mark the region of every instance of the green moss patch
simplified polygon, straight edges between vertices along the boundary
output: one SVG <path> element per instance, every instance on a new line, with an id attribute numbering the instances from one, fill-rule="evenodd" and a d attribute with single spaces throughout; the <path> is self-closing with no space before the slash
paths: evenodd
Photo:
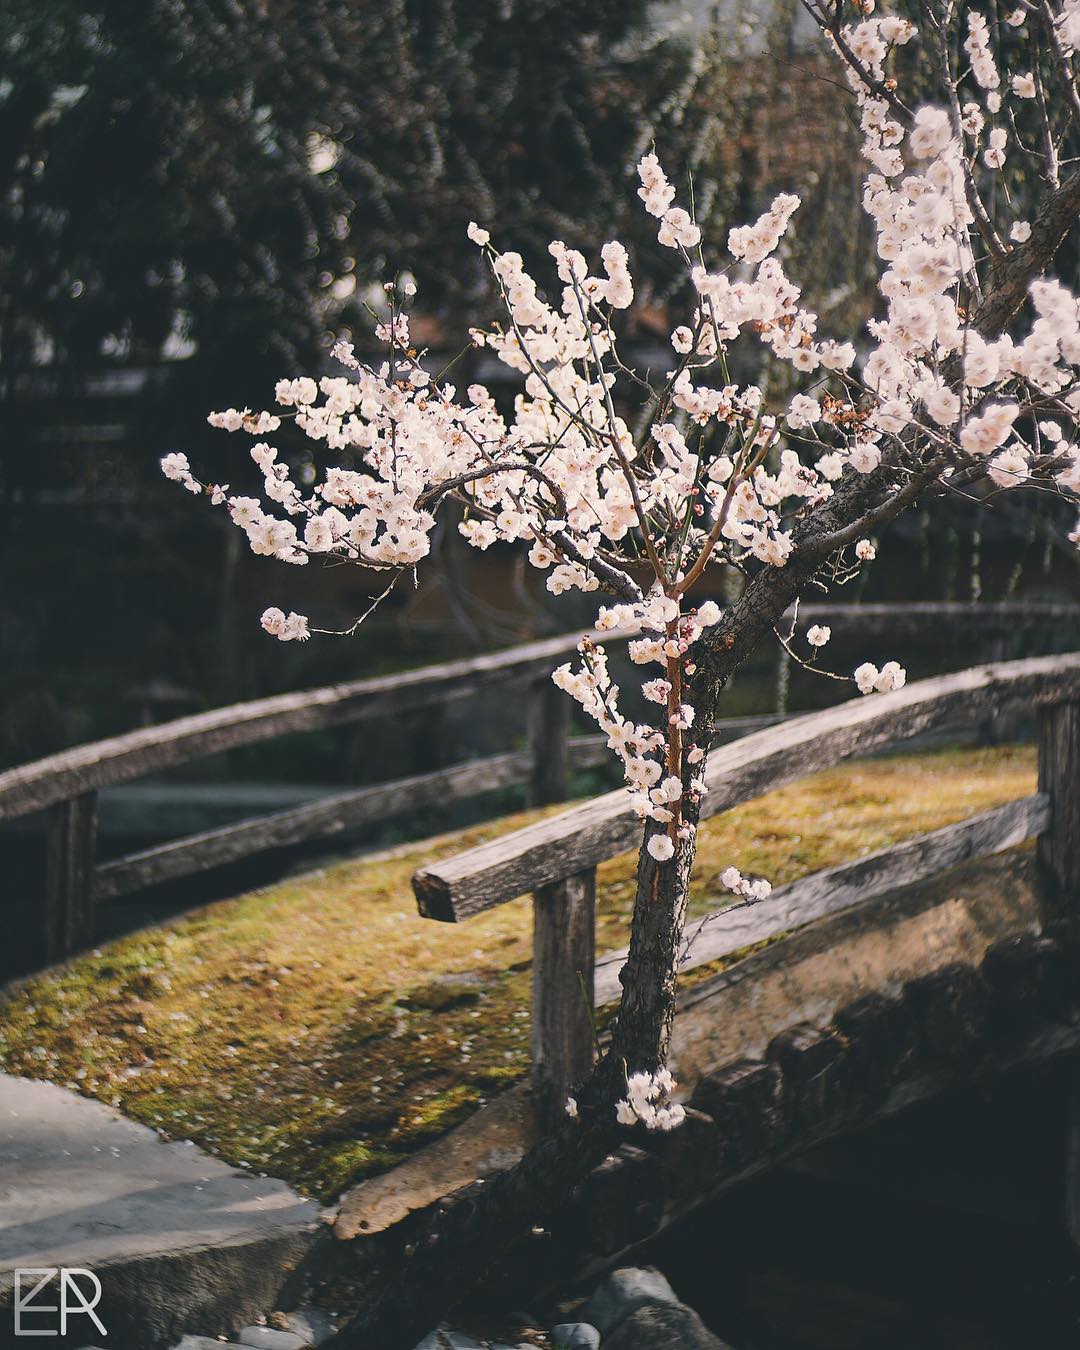
<path id="1" fill-rule="evenodd" d="M 419 919 L 409 884 L 414 870 L 544 815 L 533 811 L 403 849 L 390 856 L 346 862 L 193 912 L 167 925 L 123 938 L 21 986 L 0 1004 L 0 1065 L 9 1072 L 53 1081 L 110 1103 L 168 1136 L 193 1140 L 235 1165 L 277 1175 L 326 1200 L 350 1183 L 384 1169 L 460 1121 L 485 1100 L 527 1072 L 531 925 L 529 900 L 518 900 L 458 926 Z M 888 758 L 838 768 L 798 782 L 710 821 L 702 829 L 690 911 L 701 914 L 723 902 L 717 876 L 730 862 L 779 884 L 958 820 L 1033 791 L 1035 754 L 1029 747 L 1001 747 Z M 634 860 L 625 856 L 599 868 L 598 950 L 624 946 L 633 898 Z"/>

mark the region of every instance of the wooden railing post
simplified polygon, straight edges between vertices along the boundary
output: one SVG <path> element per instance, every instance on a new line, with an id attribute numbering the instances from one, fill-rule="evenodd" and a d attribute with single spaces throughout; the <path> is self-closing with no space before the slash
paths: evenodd
<path id="1" fill-rule="evenodd" d="M 97 793 L 89 792 L 49 807 L 45 877 L 44 949 L 45 960 L 50 963 L 64 959 L 93 940 L 94 914 L 92 892 L 97 823 Z"/>
<path id="2" fill-rule="evenodd" d="M 1080 701 L 1069 701 L 1040 708 L 1038 777 L 1039 791 L 1049 794 L 1051 805 L 1051 824 L 1038 838 L 1038 855 L 1045 880 L 1051 891 L 1051 918 L 1080 921 Z"/>
<path id="3" fill-rule="evenodd" d="M 565 800 L 568 794 L 568 745 L 570 725 L 570 697 L 554 684 L 549 675 L 531 684 L 529 689 L 528 724 L 528 747 L 533 761 L 528 792 L 528 803 L 531 807 Z"/>
<path id="4" fill-rule="evenodd" d="M 534 933 L 531 1038 L 534 1088 L 539 1118 L 544 1126 L 551 1127 L 564 1113 L 569 1090 L 587 1076 L 592 1066 L 595 1045 L 593 1011 L 594 993 L 596 869 L 591 867 L 560 882 L 538 889 L 534 894 Z"/>

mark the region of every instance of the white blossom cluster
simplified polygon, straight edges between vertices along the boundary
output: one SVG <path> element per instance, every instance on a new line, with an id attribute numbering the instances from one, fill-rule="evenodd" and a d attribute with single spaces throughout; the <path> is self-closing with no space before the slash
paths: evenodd
<path id="1" fill-rule="evenodd" d="M 344 375 L 280 380 L 274 412 L 230 409 L 210 415 L 213 426 L 257 437 L 250 453 L 262 479 L 258 496 L 199 482 L 183 453 L 162 460 L 165 475 L 227 511 L 257 554 L 300 565 L 316 556 L 404 574 L 426 557 L 441 504 L 453 499 L 463 511 L 460 533 L 476 549 L 520 543 L 552 593 L 602 591 L 617 602 L 599 608 L 598 629 L 630 635 L 630 659 L 644 668 L 645 721 L 624 718 L 602 645 L 583 641 L 577 667 L 561 666 L 553 678 L 596 720 L 620 758 L 652 859 L 663 864 L 692 838 L 707 746 L 695 741 L 695 680 L 701 648 L 722 637 L 725 614 L 716 603 L 692 604 L 689 589 L 721 564 L 750 572 L 789 565 L 798 527 L 833 499 L 839 487 L 873 475 L 897 492 L 932 460 L 942 481 L 1006 491 L 1032 480 L 1065 494 L 1079 495 L 1080 311 L 1075 294 L 1052 277 L 1030 285 L 1030 312 L 1015 331 L 985 338 L 973 323 L 988 251 L 1026 247 L 1031 222 L 988 218 L 973 175 L 998 175 L 1018 147 L 1011 112 L 1031 104 L 1038 69 L 1031 43 L 1016 69 L 1003 70 L 987 17 L 972 7 L 962 34 L 967 66 L 936 103 L 908 112 L 889 73 L 889 53 L 919 36 L 912 22 L 874 12 L 873 0 L 861 0 L 858 21 L 830 31 L 857 99 L 868 171 L 863 198 L 881 262 L 879 314 L 861 334 L 825 336 L 784 269 L 783 253 L 800 201 L 782 192 L 754 222 L 730 230 L 725 249 L 707 256 L 698 227 L 652 152 L 639 162 L 640 197 L 664 245 L 684 261 L 688 299 L 685 321 L 672 329 L 670 367 L 635 417 L 632 403 L 648 380 L 621 360 L 615 321 L 635 300 L 631 260 L 619 241 L 607 241 L 593 260 L 560 240 L 550 244 L 547 281 L 536 280 L 518 253 L 499 250 L 481 223 L 467 229 L 499 286 L 505 318 L 471 338 L 521 377 L 512 408 L 500 407 L 485 385 L 456 386 L 430 374 L 412 342 L 408 312 L 413 286 L 386 287 L 387 312 L 374 326 L 381 357 L 363 361 L 345 341 L 334 349 Z M 731 380 L 727 353 L 745 341 L 805 386 L 775 407 L 759 384 Z M 298 483 L 278 436 L 287 424 L 341 460 L 310 483 Z M 1068 63 L 1080 44 L 1080 0 L 1047 3 L 1057 44 Z M 864 694 L 900 689 L 906 672 L 891 661 L 857 667 L 853 683 Z M 303 640 L 311 629 L 305 616 L 270 608 L 262 627 L 280 640 Z M 876 556 L 872 539 L 850 537 L 857 567 Z M 820 624 L 805 634 L 816 654 L 831 636 Z M 1022 34 L 1032 6 L 1024 3 L 1006 21 Z M 1006 218 L 1011 208 L 1003 190 L 994 208 Z"/>
<path id="2" fill-rule="evenodd" d="M 670 1096 L 676 1084 L 667 1068 L 655 1073 L 637 1072 L 630 1074 L 627 1080 L 627 1096 L 616 1103 L 616 1116 L 619 1123 L 625 1125 L 643 1124 L 648 1130 L 671 1131 L 685 1120 L 685 1111 L 681 1104 L 672 1101 Z"/>
<path id="3" fill-rule="evenodd" d="M 721 884 L 728 890 L 743 897 L 750 902 L 757 902 L 768 898 L 772 891 L 771 883 L 764 878 L 753 879 L 744 877 L 737 867 L 729 866 L 720 875 Z"/>
<path id="4" fill-rule="evenodd" d="M 885 693 L 900 689 L 906 682 L 906 672 L 896 661 L 888 661 L 879 669 L 872 663 L 866 662 L 857 667 L 854 673 L 855 682 L 860 693 L 869 694 L 874 692 Z"/>

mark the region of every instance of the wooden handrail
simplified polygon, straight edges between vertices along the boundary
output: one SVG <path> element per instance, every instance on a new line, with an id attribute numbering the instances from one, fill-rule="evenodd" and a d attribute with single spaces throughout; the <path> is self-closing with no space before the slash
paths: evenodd
<path id="1" fill-rule="evenodd" d="M 901 885 L 924 879 L 969 858 L 982 857 L 1037 836 L 1039 860 L 1050 892 L 1048 917 L 1080 917 L 1080 651 L 1063 655 L 987 665 L 913 684 L 891 694 L 856 698 L 838 706 L 785 721 L 715 750 L 710 756 L 702 815 L 712 815 L 839 761 L 927 732 L 984 721 L 988 716 L 1022 707 L 1039 712 L 1039 793 L 784 887 L 759 906 L 730 905 L 707 917 L 683 966 L 701 965 Z M 617 998 L 625 951 L 595 958 L 595 896 L 597 864 L 638 846 L 643 828 L 621 789 L 417 872 L 412 881 L 422 916 L 456 922 L 530 891 L 533 895 L 532 1049 L 533 1088 L 541 1118 L 550 1127 L 562 1116 L 569 1091 L 588 1074 L 596 1044 L 591 1007 Z"/>
<path id="2" fill-rule="evenodd" d="M 822 711 L 795 717 L 718 749 L 709 758 L 702 815 L 707 817 L 842 760 L 924 732 L 982 718 L 1002 710 L 1064 702 L 1080 698 L 1080 652 L 984 666 L 917 682 L 893 693 L 856 698 Z M 643 830 L 624 790 L 617 790 L 417 872 L 413 883 L 421 914 L 453 923 L 541 887 L 551 885 L 636 847 Z"/>
<path id="3" fill-rule="evenodd" d="M 574 653 L 581 636 L 580 631 L 488 654 L 388 675 L 310 689 L 222 707 L 77 747 L 0 773 L 0 820 L 19 816 L 89 792 L 195 759 L 291 733 L 306 732 L 370 718 L 391 716 L 479 693 L 492 684 L 519 677 L 546 676 L 558 660 Z"/>
<path id="4" fill-rule="evenodd" d="M 519 677 L 546 677 L 556 661 L 573 655 L 581 636 L 578 631 L 483 655 L 387 675 L 314 688 L 231 705 L 76 747 L 0 773 L 0 820 L 13 818 L 92 791 L 203 757 L 291 733 L 311 731 L 375 717 L 391 716 L 478 693 L 493 683 Z M 799 611 L 800 623 L 828 623 L 836 634 L 885 628 L 890 635 L 905 636 L 937 623 L 946 624 L 950 632 L 976 631 L 985 636 L 1014 632 L 1019 627 L 1051 625 L 1062 631 L 1080 630 L 1080 606 L 1047 602 L 1012 602 L 1001 604 L 916 603 L 903 605 L 803 605 Z"/>
<path id="5" fill-rule="evenodd" d="M 926 880 L 962 863 L 1005 851 L 1041 834 L 1051 821 L 1051 803 L 1047 794 L 1035 794 L 839 865 L 818 871 L 773 891 L 767 901 L 753 903 L 729 902 L 689 924 L 680 972 L 688 972 L 893 890 Z M 604 953 L 595 966 L 594 999 L 597 1007 L 616 1001 L 622 991 L 619 976 L 628 954 L 626 948 Z"/>
<path id="6" fill-rule="evenodd" d="M 956 602 L 930 602 L 850 604 L 813 603 L 801 605 L 798 610 L 799 628 L 815 623 L 830 625 L 834 637 L 855 635 L 864 640 L 886 637 L 896 640 L 909 640 L 928 633 L 940 642 L 945 636 L 953 639 L 977 636 L 983 638 L 1007 637 L 1025 629 L 1048 627 L 1073 639 L 1080 630 L 1080 604 L 1034 600 L 975 604 Z M 789 608 L 784 617 L 789 621 L 795 612 Z"/>
<path id="7" fill-rule="evenodd" d="M 603 754 L 602 737 L 569 738 L 569 703 L 550 681 L 551 667 L 574 653 L 580 634 L 571 633 L 468 659 L 237 704 L 88 744 L 0 773 L 0 821 L 44 809 L 49 817 L 43 922 L 47 959 L 62 958 L 93 939 L 97 902 L 258 853 L 355 828 L 420 808 L 525 783 L 530 804 L 543 804 L 566 799 L 570 768 L 593 763 Z M 528 713 L 526 747 L 428 773 L 341 792 L 312 803 L 172 841 L 99 865 L 96 856 L 97 790 L 159 770 L 285 734 L 308 732 L 377 717 L 389 717 L 475 695 L 510 681 L 522 685 Z M 953 635 L 988 638 L 992 658 L 1006 654 L 1009 633 L 1052 626 L 1056 634 L 1080 632 L 1080 606 L 1018 601 L 1000 605 L 809 605 L 798 611 L 799 624 L 827 623 L 839 637 L 853 631 L 892 639 L 945 625 Z M 553 881 L 530 880 L 525 888 L 561 887 L 541 907 L 557 929 L 560 913 L 581 913 L 588 859 L 633 847 L 634 824 L 608 811 L 600 799 L 575 813 L 574 831 L 582 838 L 570 851 L 570 863 L 583 858 L 580 871 L 555 868 Z M 490 887 L 478 897 L 451 897 L 436 877 L 430 912 L 439 917 L 459 917 L 500 901 Z M 734 719 L 717 730 L 728 739 L 787 712 L 782 692 L 775 712 L 766 719 Z M 542 948 L 558 951 L 554 933 L 537 935 Z M 611 646 L 633 634 L 602 635 Z"/>

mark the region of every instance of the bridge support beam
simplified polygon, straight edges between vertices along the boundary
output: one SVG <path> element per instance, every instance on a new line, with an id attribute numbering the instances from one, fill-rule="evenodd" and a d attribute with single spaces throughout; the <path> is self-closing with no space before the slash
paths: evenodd
<path id="1" fill-rule="evenodd" d="M 88 792 L 51 807 L 47 840 L 44 927 L 44 955 L 47 963 L 60 962 L 93 941 L 94 909 L 92 891 L 97 822 L 97 793 Z"/>
<path id="2" fill-rule="evenodd" d="M 532 684 L 528 697 L 528 745 L 532 761 L 527 797 L 529 806 L 538 806 L 566 800 L 569 788 L 569 744 L 571 700 L 548 676 Z"/>
<path id="3" fill-rule="evenodd" d="M 1080 701 L 1069 701 L 1044 707 L 1040 711 L 1038 778 L 1040 791 L 1049 794 L 1051 805 L 1051 824 L 1038 838 L 1038 857 L 1052 896 L 1048 919 L 1080 926 Z"/>
<path id="4" fill-rule="evenodd" d="M 593 1064 L 595 1037 L 593 1017 L 594 995 L 596 870 L 591 867 L 563 881 L 538 889 L 534 895 L 534 937 L 531 1035 L 534 1089 L 540 1121 L 549 1129 L 564 1115 L 569 1090 L 588 1076 Z"/>

